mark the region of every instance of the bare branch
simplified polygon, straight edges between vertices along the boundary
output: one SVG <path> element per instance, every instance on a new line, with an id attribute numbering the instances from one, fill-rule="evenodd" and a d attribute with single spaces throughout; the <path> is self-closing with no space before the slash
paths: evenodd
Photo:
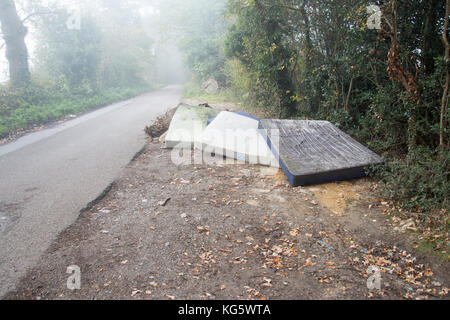
<path id="1" fill-rule="evenodd" d="M 22 20 L 22 23 L 24 23 L 28 20 L 35 16 L 45 15 L 52 14 L 55 12 L 35 12 L 30 14 Z"/>

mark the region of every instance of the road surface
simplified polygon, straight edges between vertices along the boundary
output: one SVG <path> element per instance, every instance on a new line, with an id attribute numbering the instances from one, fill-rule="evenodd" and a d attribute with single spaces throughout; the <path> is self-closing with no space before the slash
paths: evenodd
<path id="1" fill-rule="evenodd" d="M 14 288 L 20 278 L 35 264 L 59 233 L 75 222 L 81 210 L 89 203 L 94 200 L 113 182 L 120 172 L 143 146 L 146 140 L 143 128 L 169 109 L 175 107 L 181 99 L 182 86 L 170 86 L 163 89 L 106 107 L 50 129 L 30 134 L 14 142 L 0 147 L 0 298 Z"/>

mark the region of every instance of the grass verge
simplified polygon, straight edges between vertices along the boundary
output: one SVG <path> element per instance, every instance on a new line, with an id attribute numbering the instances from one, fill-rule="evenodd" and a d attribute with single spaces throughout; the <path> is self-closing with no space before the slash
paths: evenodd
<path id="1" fill-rule="evenodd" d="M 0 88 L 0 138 L 4 138 L 11 134 L 33 128 L 33 127 L 47 124 L 51 122 L 59 120 L 69 115 L 76 115 L 110 104 L 128 99 L 153 89 L 147 86 L 143 86 L 132 88 L 109 88 L 95 91 L 91 90 L 77 90 L 70 92 L 66 90 L 53 90 L 37 87 L 12 90 L 8 88 Z"/>
<path id="2" fill-rule="evenodd" d="M 183 94 L 184 98 L 193 98 L 206 101 L 210 103 L 225 103 L 230 102 L 238 100 L 237 99 L 230 90 L 223 89 L 214 94 L 209 94 L 204 91 L 198 83 L 192 81 L 185 84 L 184 90 Z"/>

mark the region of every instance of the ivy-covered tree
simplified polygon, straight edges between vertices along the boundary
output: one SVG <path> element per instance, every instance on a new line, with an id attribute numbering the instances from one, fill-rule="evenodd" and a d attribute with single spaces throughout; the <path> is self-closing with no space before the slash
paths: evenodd
<path id="1" fill-rule="evenodd" d="M 6 55 L 9 65 L 9 74 L 11 82 L 14 86 L 28 85 L 30 79 L 30 75 L 28 57 L 28 51 L 25 42 L 25 38 L 27 34 L 27 30 L 17 12 L 14 0 L 0 0 L 0 19 L 2 34 L 6 48 Z"/>

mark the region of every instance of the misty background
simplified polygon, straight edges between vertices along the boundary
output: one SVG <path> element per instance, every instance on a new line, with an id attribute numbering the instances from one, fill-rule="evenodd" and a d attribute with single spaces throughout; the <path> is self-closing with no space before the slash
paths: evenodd
<path id="1" fill-rule="evenodd" d="M 104 42 L 100 45 L 112 45 L 112 47 L 104 47 L 105 56 L 119 52 L 130 50 L 139 44 L 130 42 L 139 39 L 135 38 L 137 33 L 142 33 L 146 36 L 138 50 L 144 50 L 140 54 L 144 64 L 147 63 L 147 70 L 146 79 L 158 84 L 183 83 L 189 78 L 190 74 L 184 63 L 184 58 L 180 50 L 182 28 L 177 24 L 184 20 L 183 16 L 188 13 L 184 10 L 189 7 L 188 1 L 174 1 L 140 0 L 135 1 L 121 0 L 15 0 L 17 12 L 27 30 L 25 41 L 28 51 L 31 74 L 40 75 L 50 70 L 45 70 L 44 61 L 50 54 L 44 50 L 50 50 L 58 45 L 56 41 L 63 41 L 63 39 L 50 38 L 49 32 L 60 33 L 76 33 L 81 34 L 96 31 L 100 32 L 104 41 L 106 37 L 110 42 Z M 4 83 L 9 80 L 9 65 L 5 55 L 6 46 L 3 45 L 0 51 L 0 82 Z M 79 23 L 80 30 L 75 29 L 71 30 L 66 29 L 72 24 Z M 66 46 L 69 51 L 73 43 Z"/>
<path id="2" fill-rule="evenodd" d="M 0 140 L 17 132 L 129 98 L 172 83 L 184 84 L 184 97 L 213 101 L 241 103 L 242 108 L 260 113 L 267 118 L 328 120 L 376 152 L 391 160 L 378 175 L 384 187 L 383 197 L 396 201 L 404 208 L 418 211 L 448 208 L 450 150 L 449 145 L 450 47 L 448 39 L 450 1 L 434 0 L 257 0 L 26 0 L 0 0 L 0 17 L 3 32 L 10 27 L 10 45 L 1 44 L 0 61 L 2 84 L 0 88 Z M 217 81 L 220 89 L 215 95 L 207 95 L 202 84 L 212 78 Z M 369 27 L 374 1 L 382 18 L 379 29 Z M 80 29 L 68 28 L 67 22 L 79 15 Z M 24 54 L 23 37 L 29 54 Z M 4 51 L 9 48 L 10 52 L 8 62 Z M 28 30 L 23 32 L 22 23 Z"/>

